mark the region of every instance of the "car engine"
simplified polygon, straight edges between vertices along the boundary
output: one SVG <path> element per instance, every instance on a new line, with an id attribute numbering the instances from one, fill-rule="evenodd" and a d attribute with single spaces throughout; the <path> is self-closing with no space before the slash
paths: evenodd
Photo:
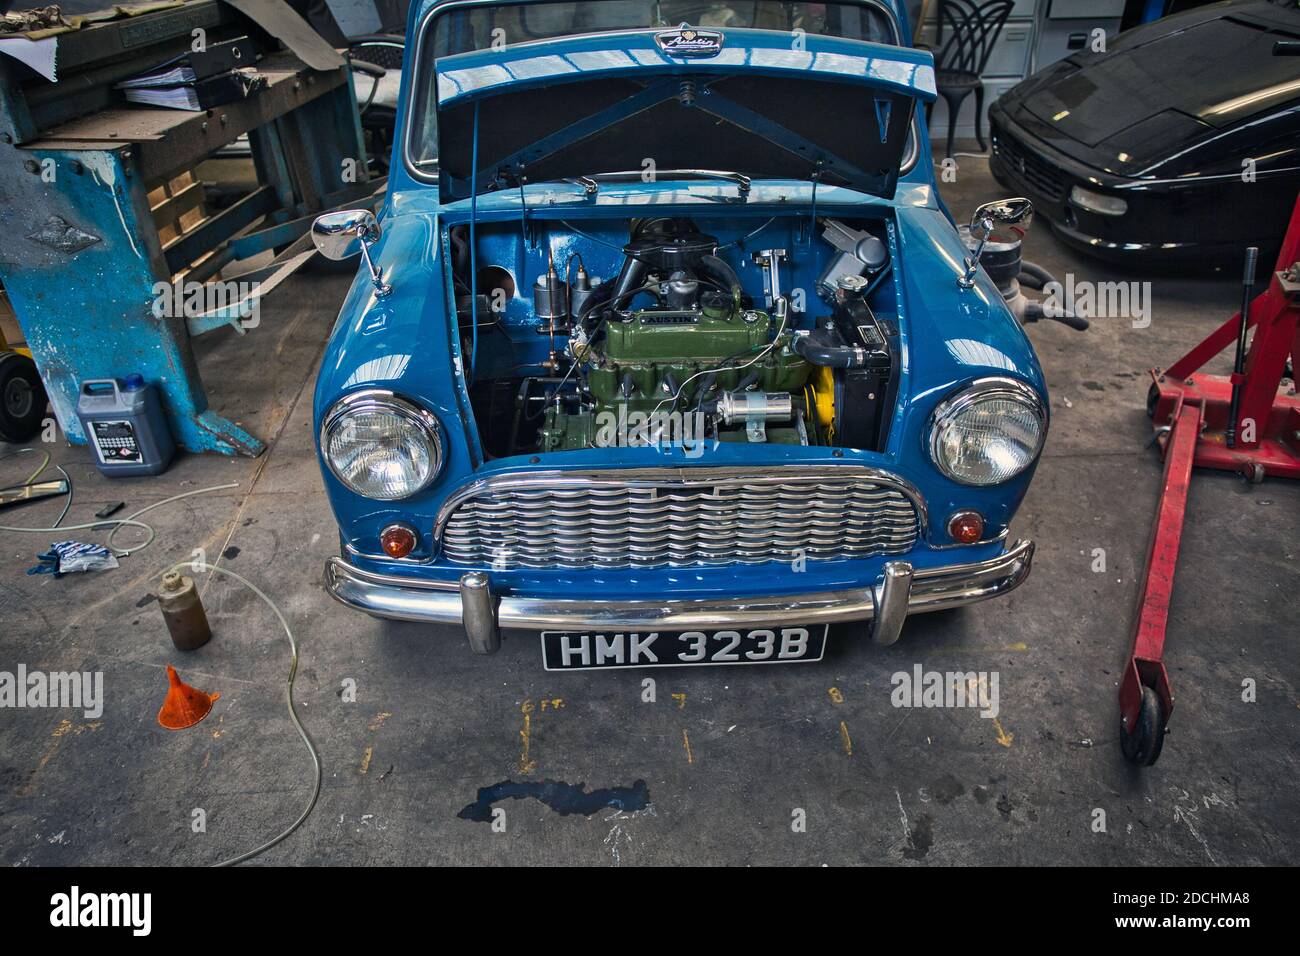
<path id="1" fill-rule="evenodd" d="M 897 329 L 876 317 L 867 303 L 872 283 L 887 271 L 886 247 L 876 235 L 832 219 L 823 220 L 815 298 L 783 290 L 785 249 L 762 249 L 751 254 L 763 277 L 763 294 L 747 290 L 737 270 L 720 254 L 723 243 L 684 218 L 645 219 L 633 224 L 618 273 L 598 280 L 587 273 L 580 248 L 560 267 L 552 254 L 530 289 L 536 331 L 553 343 L 543 364 L 551 374 L 522 377 L 517 386 L 509 440 L 500 453 L 558 452 L 597 447 L 696 443 L 706 441 L 878 447 L 888 418 L 883 413 L 894 376 Z M 813 318 L 809 304 L 827 313 Z M 492 418 L 483 406 L 479 417 Z"/>

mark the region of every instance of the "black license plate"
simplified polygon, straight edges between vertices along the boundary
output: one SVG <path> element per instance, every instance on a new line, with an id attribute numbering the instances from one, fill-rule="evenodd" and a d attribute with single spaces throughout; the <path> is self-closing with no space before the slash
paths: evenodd
<path id="1" fill-rule="evenodd" d="M 544 666 L 547 671 L 566 670 L 738 664 L 791 663 L 821 660 L 825 651 L 828 625 L 798 626 L 685 631 L 611 630 L 601 632 L 549 631 L 541 634 Z"/>

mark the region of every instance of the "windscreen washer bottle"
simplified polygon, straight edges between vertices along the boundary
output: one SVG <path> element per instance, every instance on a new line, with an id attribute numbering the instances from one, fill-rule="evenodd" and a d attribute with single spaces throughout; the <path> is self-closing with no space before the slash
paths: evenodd
<path id="1" fill-rule="evenodd" d="M 82 383 L 76 412 L 95 458 L 96 467 L 106 478 L 156 475 L 165 470 L 174 456 L 175 443 L 169 428 L 157 387 L 145 383 L 141 374 L 131 374 L 122 379 L 90 379 Z"/>

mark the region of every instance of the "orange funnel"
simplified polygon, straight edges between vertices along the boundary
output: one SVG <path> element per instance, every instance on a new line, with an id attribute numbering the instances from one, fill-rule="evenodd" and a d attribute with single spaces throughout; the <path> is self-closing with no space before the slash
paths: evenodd
<path id="1" fill-rule="evenodd" d="M 221 696 L 217 693 L 210 695 L 181 681 L 174 667 L 167 665 L 169 689 L 164 703 L 158 714 L 158 723 L 165 728 L 175 730 L 185 729 L 198 723 L 206 717 L 215 701 Z"/>

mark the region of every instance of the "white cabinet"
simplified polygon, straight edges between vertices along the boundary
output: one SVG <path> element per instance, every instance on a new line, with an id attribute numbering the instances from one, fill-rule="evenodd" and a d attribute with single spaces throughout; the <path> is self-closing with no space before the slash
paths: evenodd
<path id="1" fill-rule="evenodd" d="M 1026 75 L 1033 38 L 1033 21 L 1029 19 L 1007 20 L 995 44 L 983 75 L 989 77 L 1014 76 L 1021 78 Z M 937 24 L 927 22 L 923 28 L 919 44 L 937 52 Z"/>
<path id="2" fill-rule="evenodd" d="M 1035 56 L 1031 63 L 1032 70 L 1042 69 L 1078 51 L 1090 48 L 1096 31 L 1103 31 L 1108 42 L 1118 34 L 1125 6 L 1124 0 L 1050 0 L 1045 18 L 1042 23 Z"/>

